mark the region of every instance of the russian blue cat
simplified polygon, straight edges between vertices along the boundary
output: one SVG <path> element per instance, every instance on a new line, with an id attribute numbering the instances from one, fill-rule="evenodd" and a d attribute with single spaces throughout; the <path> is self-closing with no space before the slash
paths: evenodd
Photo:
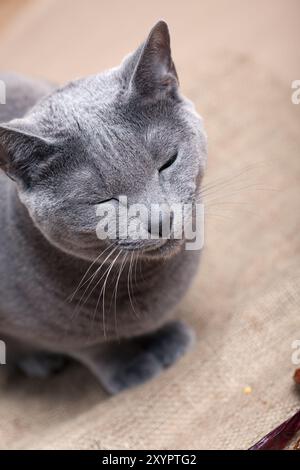
<path id="1" fill-rule="evenodd" d="M 0 223 L 0 339 L 6 340 L 8 362 L 15 363 L 28 374 L 43 376 L 58 369 L 64 356 L 74 358 L 87 366 L 97 377 L 108 392 L 114 393 L 144 382 L 172 364 L 186 351 L 194 335 L 183 322 L 172 320 L 174 309 L 186 292 L 197 269 L 200 252 L 185 250 L 184 240 L 159 238 L 135 241 L 132 237 L 100 240 L 95 231 L 98 221 L 96 208 L 109 201 L 118 208 L 119 195 L 126 195 L 129 204 L 193 203 L 199 199 L 201 183 L 206 161 L 206 139 L 201 120 L 190 101 L 181 96 L 176 70 L 171 56 L 169 32 L 165 22 L 159 21 L 139 48 L 124 59 L 120 66 L 96 75 L 74 81 L 59 89 L 50 83 L 31 80 L 11 74 L 0 75 L 6 85 L 7 103 L 0 106 Z M 146 223 L 144 230 L 153 231 Z"/>

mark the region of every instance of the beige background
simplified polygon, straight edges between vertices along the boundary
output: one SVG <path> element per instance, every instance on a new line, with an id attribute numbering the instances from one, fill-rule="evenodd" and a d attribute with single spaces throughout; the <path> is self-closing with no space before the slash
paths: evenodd
<path id="1" fill-rule="evenodd" d="M 185 318 L 197 328 L 198 340 L 195 350 L 164 375 L 145 386 L 113 398 L 106 397 L 92 377 L 79 367 L 73 366 L 64 374 L 43 382 L 8 375 L 1 367 L 0 444 L 1 448 L 246 448 L 299 408 L 299 395 L 293 386 L 292 342 L 300 337 L 299 287 L 300 273 L 300 106 L 291 104 L 291 81 L 300 78 L 300 2 L 296 0 L 255 0 L 153 1 L 149 3 L 139 1 L 61 0 L 0 0 L 0 51 L 1 69 L 12 70 L 61 82 L 115 65 L 143 40 L 149 29 L 159 17 L 169 21 L 174 56 L 184 92 L 194 101 L 205 120 L 209 138 L 210 158 L 205 185 L 213 185 L 207 192 L 206 244 L 199 274 L 185 301 L 178 307 L 177 314 Z M 251 387 L 251 394 L 244 394 L 244 387 Z"/>

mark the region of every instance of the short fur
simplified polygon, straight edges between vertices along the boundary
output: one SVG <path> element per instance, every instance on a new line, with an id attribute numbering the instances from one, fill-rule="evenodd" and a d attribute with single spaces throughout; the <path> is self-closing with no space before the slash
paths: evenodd
<path id="1" fill-rule="evenodd" d="M 174 308 L 186 292 L 197 268 L 200 253 L 184 250 L 184 240 L 147 240 L 138 243 L 132 240 L 100 241 L 96 235 L 96 205 L 109 199 L 118 205 L 118 195 L 127 195 L 129 203 L 193 202 L 197 201 L 206 158 L 206 140 L 201 121 L 192 104 L 179 93 L 177 73 L 171 57 L 169 34 L 166 22 L 160 21 L 154 26 L 145 42 L 118 67 L 97 75 L 72 82 L 61 88 L 13 75 L 0 75 L 7 85 L 7 105 L 0 105 L 0 182 L 0 338 L 8 340 L 8 359 L 15 357 L 20 367 L 28 373 L 42 376 L 59 368 L 58 353 L 78 359 L 92 370 L 111 394 L 145 381 L 173 363 L 186 349 L 192 336 L 190 330 L 183 323 L 170 321 Z M 90 296 L 78 307 L 91 276 L 97 270 L 97 274 L 86 294 Z M 178 157 L 170 167 L 159 171 L 175 153 Z"/>

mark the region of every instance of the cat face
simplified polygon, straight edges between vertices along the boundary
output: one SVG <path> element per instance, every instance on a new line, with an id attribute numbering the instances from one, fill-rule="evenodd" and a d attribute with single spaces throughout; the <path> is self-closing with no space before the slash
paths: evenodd
<path id="1" fill-rule="evenodd" d="M 139 250 L 145 256 L 160 256 L 174 254 L 184 240 L 167 240 L 161 236 L 161 222 L 165 216 L 171 219 L 170 231 L 175 227 L 171 209 L 173 204 L 188 204 L 197 201 L 206 158 L 206 140 L 201 121 L 192 104 L 179 93 L 177 74 L 171 57 L 169 34 L 166 23 L 160 21 L 151 31 L 145 43 L 125 59 L 119 67 L 100 74 L 70 83 L 39 102 L 26 117 L 0 126 L 0 165 L 16 183 L 21 201 L 25 204 L 35 224 L 50 242 L 66 252 L 87 259 L 93 259 L 110 246 L 125 250 Z M 100 240 L 98 234 L 99 215 L 108 205 L 110 210 L 106 212 L 107 239 Z M 125 218 L 123 209 L 125 197 L 127 202 L 127 208 L 139 204 L 145 209 Z M 149 225 L 149 216 L 153 213 L 155 204 L 161 208 L 158 224 Z M 131 225 L 126 237 L 120 237 L 120 227 Z"/>

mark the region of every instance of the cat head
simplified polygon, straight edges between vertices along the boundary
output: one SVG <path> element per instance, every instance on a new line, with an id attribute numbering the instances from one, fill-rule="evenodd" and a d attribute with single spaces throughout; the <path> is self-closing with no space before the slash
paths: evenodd
<path id="1" fill-rule="evenodd" d="M 173 204 L 191 203 L 197 200 L 206 159 L 206 140 L 201 120 L 191 103 L 181 95 L 176 70 L 171 56 L 169 30 L 165 22 L 161 21 L 154 26 L 145 42 L 133 53 L 126 57 L 120 66 L 94 76 L 74 81 L 58 89 L 40 101 L 22 118 L 0 125 L 0 166 L 15 183 L 21 200 L 27 208 L 34 223 L 48 240 L 62 250 L 84 259 L 94 259 L 105 247 L 116 246 L 125 250 L 139 250 L 146 256 L 160 256 L 175 253 L 183 240 L 167 240 L 159 236 L 154 239 L 145 237 L 137 242 L 132 232 L 135 226 L 149 235 L 153 228 L 141 213 L 132 219 L 131 231 L 126 238 L 110 237 L 105 240 L 100 240 L 96 230 L 99 222 L 99 209 L 109 203 L 119 214 L 122 195 L 127 197 L 128 205 L 141 204 L 150 210 L 154 203 L 169 207 Z M 160 234 L 160 224 L 156 232 Z"/>

